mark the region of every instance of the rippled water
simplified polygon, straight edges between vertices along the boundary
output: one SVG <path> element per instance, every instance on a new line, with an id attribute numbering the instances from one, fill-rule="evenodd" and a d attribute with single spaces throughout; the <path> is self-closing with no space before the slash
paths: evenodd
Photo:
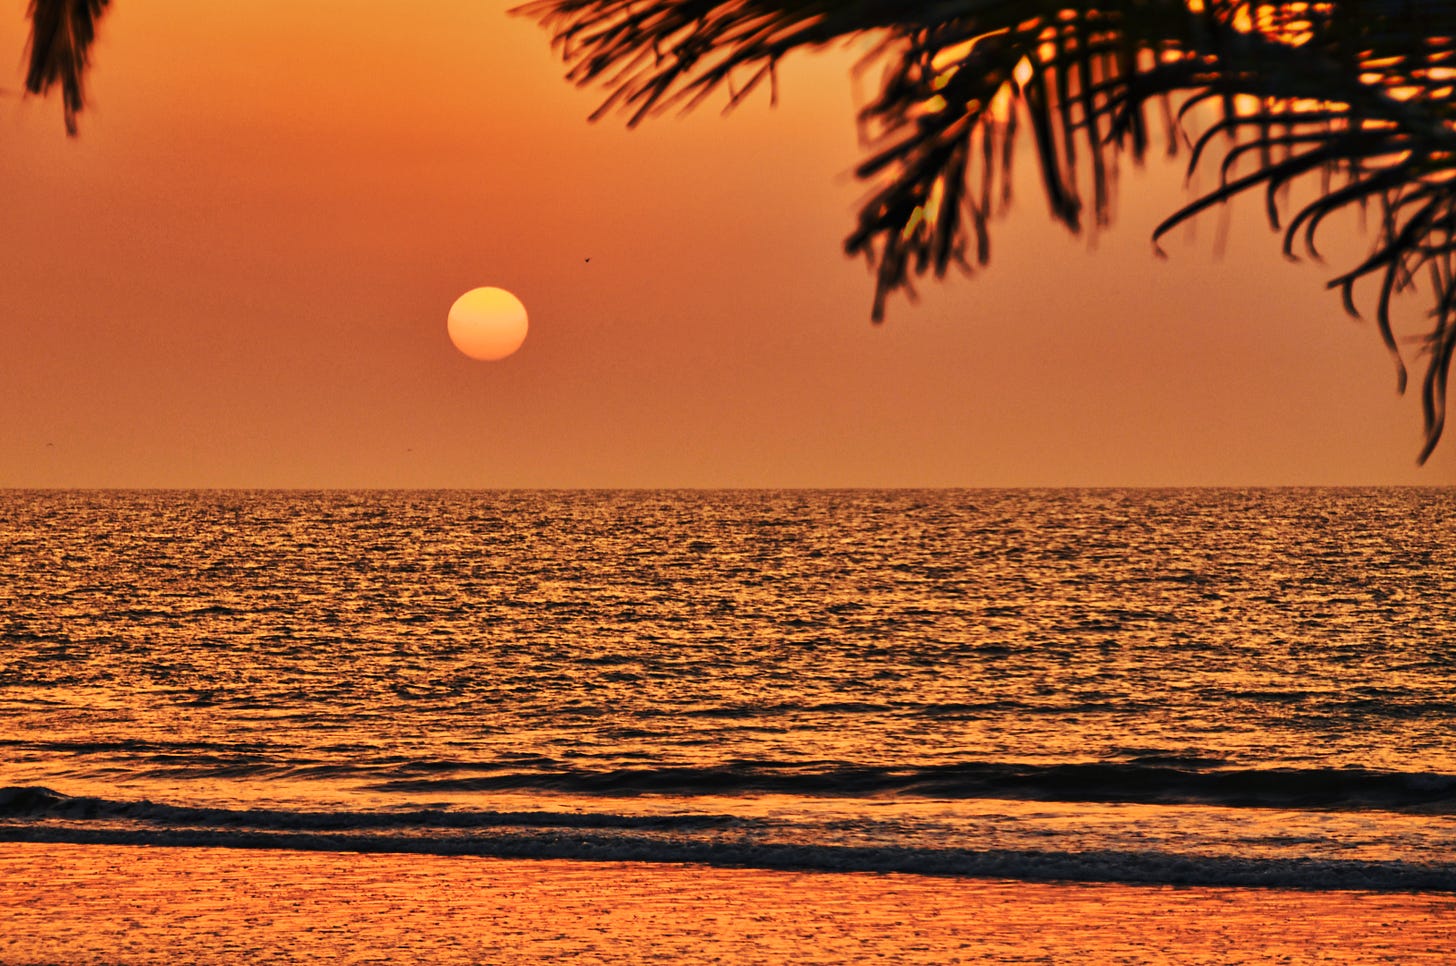
<path id="1" fill-rule="evenodd" d="M 518 854 L 580 854 L 582 844 L 616 855 L 975 873 L 996 861 L 1013 873 L 1168 880 L 1196 856 L 1191 881 L 1318 878 L 1332 862 L 1356 881 L 1456 886 L 1456 492 L 1448 489 L 1303 490 L 476 492 L 10 492 L 0 495 L 0 779 L 0 837 L 138 836 L 210 843 L 245 833 L 296 847 L 399 847 Z"/>

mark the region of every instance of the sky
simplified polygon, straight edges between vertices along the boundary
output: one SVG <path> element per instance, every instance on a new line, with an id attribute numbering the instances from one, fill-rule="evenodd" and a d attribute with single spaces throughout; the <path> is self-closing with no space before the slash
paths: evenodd
<path id="1" fill-rule="evenodd" d="M 661 117 L 629 130 L 621 116 L 588 123 L 604 92 L 571 86 L 544 30 L 493 0 L 251 0 L 244 4 L 117 0 L 102 23 L 78 138 L 66 138 L 59 98 L 22 98 L 26 0 L 0 0 L 0 425 L 0 487 L 674 487 L 1456 484 L 1456 440 L 1447 440 L 1422 469 L 1419 400 L 1396 396 L 1394 368 L 1372 324 L 1349 319 L 1324 281 L 1363 250 L 1357 225 L 1342 226 L 1326 265 L 1285 261 L 1256 204 L 1235 205 L 1222 247 L 1217 214 L 1173 235 L 1155 258 L 1150 230 L 1185 197 L 1180 160 L 1124 170 L 1115 224 L 1093 240 L 1052 224 L 1030 168 L 1020 171 L 1013 210 L 993 227 L 991 265 L 974 275 L 921 285 L 918 303 L 895 297 L 883 325 L 871 324 L 872 274 L 841 250 L 867 186 L 856 180 L 854 49 L 804 53 L 784 63 L 776 107 L 764 93 L 723 117 L 724 94 L 690 115 Z M 503 362 L 472 361 L 450 345 L 445 315 L 459 294 L 482 285 L 512 290 L 531 313 L 525 346 Z"/>

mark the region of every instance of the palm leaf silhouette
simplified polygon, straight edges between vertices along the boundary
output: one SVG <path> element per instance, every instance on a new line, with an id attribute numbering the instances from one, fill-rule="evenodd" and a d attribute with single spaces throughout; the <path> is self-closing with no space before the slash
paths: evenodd
<path id="1" fill-rule="evenodd" d="M 84 78 L 89 62 L 89 52 L 96 35 L 96 27 L 110 0 L 31 0 L 29 11 L 31 27 L 25 85 L 26 92 L 44 95 L 59 83 L 62 93 L 65 123 L 68 133 L 74 135 L 77 131 L 77 116 L 85 104 Z"/>
<path id="2" fill-rule="evenodd" d="M 1456 139 L 1450 110 L 1456 77 L 1456 8 L 1447 0 L 1336 0 L 1254 3 L 1224 0 L 928 0 L 922 3 L 864 0 L 536 0 L 516 9 L 546 26 L 577 84 L 600 84 L 609 92 L 594 118 L 621 109 L 633 125 L 668 110 L 690 110 L 723 88 L 730 108 L 766 82 L 776 90 L 776 65 L 791 52 L 866 36 L 879 39 L 865 61 L 884 70 L 878 92 L 859 112 L 871 148 L 856 173 L 874 185 L 844 246 L 876 266 L 873 319 L 882 320 L 889 294 L 912 291 L 915 278 L 983 265 L 990 259 L 990 222 L 1009 200 L 1014 147 L 1030 136 L 1050 216 L 1076 232 L 1108 223 L 1120 157 L 1141 158 L 1158 139 L 1171 152 L 1190 145 L 1189 170 L 1216 163 L 1218 184 L 1160 224 L 1155 236 L 1240 194 L 1262 192 L 1270 225 L 1284 232 L 1284 252 L 1317 255 L 1318 230 L 1336 211 L 1373 208 L 1380 226 L 1370 256 L 1330 281 L 1356 315 L 1355 286 L 1369 279 L 1377 287 L 1375 322 L 1396 363 L 1399 389 L 1405 391 L 1406 368 L 1392 315 L 1392 298 L 1426 279 L 1431 327 L 1420 336 L 1425 462 L 1442 435 L 1448 375 L 1456 348 Z M 1308 177 L 1319 178 L 1319 196 L 1296 211 L 1285 212 L 1289 186 Z M 1194 120 L 1211 110 L 1215 117 L 1200 130 Z"/>

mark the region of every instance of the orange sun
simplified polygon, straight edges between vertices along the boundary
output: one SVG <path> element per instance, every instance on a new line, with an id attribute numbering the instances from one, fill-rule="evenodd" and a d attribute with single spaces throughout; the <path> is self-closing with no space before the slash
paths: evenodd
<path id="1" fill-rule="evenodd" d="M 526 338 L 528 327 L 526 308 L 518 298 L 506 290 L 493 287 L 481 287 L 470 290 L 456 300 L 449 310 L 447 327 L 450 340 L 460 352 L 474 359 L 485 361 L 500 360 L 516 352 Z"/>

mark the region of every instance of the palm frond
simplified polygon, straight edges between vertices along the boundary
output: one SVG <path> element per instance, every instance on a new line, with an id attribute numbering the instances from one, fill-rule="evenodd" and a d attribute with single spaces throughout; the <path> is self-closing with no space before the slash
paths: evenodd
<path id="1" fill-rule="evenodd" d="M 848 253 L 867 257 L 877 272 L 872 317 L 881 320 L 890 294 L 912 291 L 916 278 L 984 265 L 991 255 L 990 223 L 1009 198 L 1015 143 L 1030 135 L 1050 216 L 1075 233 L 1108 223 L 1120 156 L 1142 157 L 1157 140 L 1151 118 L 1162 113 L 1166 150 L 1191 147 L 1189 171 L 1216 164 L 1217 183 L 1160 224 L 1154 241 L 1173 227 L 1243 194 L 1260 192 L 1270 226 L 1283 233 L 1284 252 L 1318 255 L 1318 231 L 1338 211 L 1375 208 L 1379 226 L 1370 256 L 1330 281 L 1354 315 L 1357 284 L 1376 285 L 1375 325 L 1397 364 L 1397 387 L 1404 392 L 1407 372 L 1392 317 L 1392 298 L 1428 280 L 1431 327 L 1422 338 L 1423 462 L 1442 436 L 1449 369 L 1456 347 L 1456 132 L 1451 114 L 1456 83 L 1456 2 L 1437 0 L 938 0 L 912 4 L 880 0 L 537 0 L 517 9 L 550 29 L 575 83 L 605 85 L 609 96 L 595 116 L 624 109 L 632 125 L 671 107 L 690 109 L 726 86 L 729 108 L 764 81 L 774 84 L 776 66 L 790 52 L 871 34 L 881 38 L 870 58 L 885 67 L 880 88 L 859 114 L 871 148 L 856 174 L 874 184 L 844 245 Z M 1292 185 L 1319 178 L 1317 198 L 1286 212 Z M 1197 126 L 1211 104 L 1218 116 Z"/>
<path id="2" fill-rule="evenodd" d="M 77 116 L 85 106 L 85 73 L 89 64 L 90 48 L 96 36 L 96 26 L 111 0 L 31 0 L 29 11 L 31 26 L 25 86 L 26 92 L 43 95 L 59 83 L 62 93 L 65 123 L 68 134 L 75 135 L 77 131 Z"/>

